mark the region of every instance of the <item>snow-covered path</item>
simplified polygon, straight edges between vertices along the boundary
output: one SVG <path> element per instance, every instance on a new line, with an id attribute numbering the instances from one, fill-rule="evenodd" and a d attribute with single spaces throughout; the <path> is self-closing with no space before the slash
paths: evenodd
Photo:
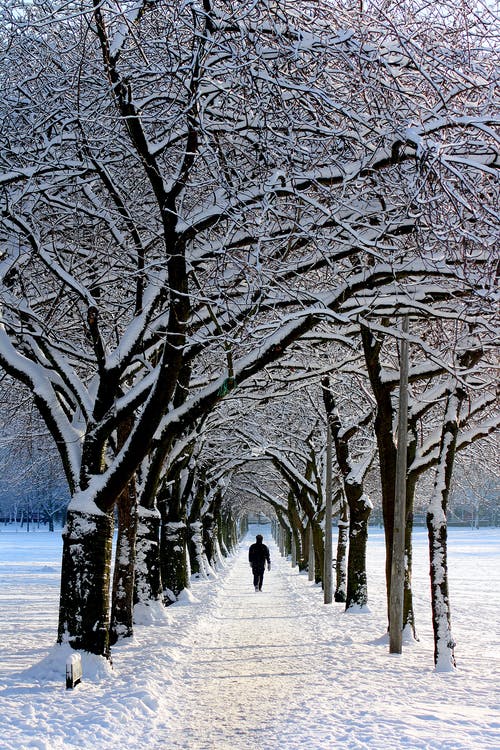
<path id="1" fill-rule="evenodd" d="M 452 577 L 459 671 L 449 676 L 433 672 L 428 600 L 427 564 L 424 532 L 415 534 L 415 595 L 421 642 L 405 646 L 402 657 L 389 657 L 385 632 L 382 534 L 373 529 L 369 550 L 369 579 L 371 612 L 346 615 L 341 604 L 323 605 L 321 591 L 280 556 L 269 534 L 269 527 L 264 527 L 265 540 L 271 548 L 272 570 L 265 574 L 263 593 L 254 592 L 246 554 L 256 532 L 254 528 L 216 580 L 194 582 L 192 593 L 159 616 L 155 625 L 137 625 L 135 636 L 114 648 L 114 670 L 84 654 L 84 681 L 73 691 L 64 690 L 64 647 L 52 647 L 56 624 L 60 546 L 41 535 L 28 554 L 25 536 L 0 534 L 0 750 L 226 750 L 401 750 L 500 750 L 498 613 L 488 592 L 498 592 L 499 530 L 478 534 L 462 531 L 454 544 Z M 474 584 L 469 576 L 472 555 L 477 575 Z"/>
<path id="2" fill-rule="evenodd" d="M 316 641 L 315 622 L 300 606 L 297 593 L 290 586 L 290 566 L 279 557 L 271 539 L 266 539 L 273 552 L 272 571 L 265 574 L 263 592 L 255 593 L 247 558 L 248 541 L 243 547 L 228 575 L 209 620 L 202 623 L 198 640 L 184 650 L 184 657 L 177 674 L 183 687 L 181 704 L 173 723 L 174 734 L 180 738 L 174 748 L 225 749 L 330 747 L 334 735 L 329 719 L 322 728 L 324 717 L 320 706 L 326 705 L 329 718 L 331 714 L 331 644 Z"/>
<path id="3" fill-rule="evenodd" d="M 185 645 L 174 676 L 179 703 L 171 719 L 169 745 L 177 750 L 251 750 L 256 747 L 268 750 L 322 750 L 337 748 L 376 750 L 421 749 L 500 748 L 500 738 L 493 727 L 500 727 L 499 711 L 489 709 L 482 693 L 475 696 L 472 684 L 467 704 L 463 701 L 464 677 L 436 675 L 417 647 L 409 647 L 405 658 L 388 656 L 386 639 L 376 622 L 370 623 L 371 614 L 346 615 L 342 605 L 323 606 L 321 592 L 281 558 L 269 534 L 264 536 L 272 555 L 272 571 L 265 574 L 263 593 L 254 592 L 246 554 L 254 536 L 247 537 L 216 598 L 209 616 L 198 623 L 196 639 Z M 366 626 L 373 628 L 373 638 L 366 639 Z"/>

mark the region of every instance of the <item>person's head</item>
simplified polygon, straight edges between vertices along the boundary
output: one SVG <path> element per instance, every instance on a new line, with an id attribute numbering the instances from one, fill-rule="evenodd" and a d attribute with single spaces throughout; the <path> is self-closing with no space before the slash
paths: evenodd
<path id="1" fill-rule="evenodd" d="M 258 544 L 261 544 L 263 541 L 263 536 L 261 534 L 257 534 L 259 535 L 256 535 L 256 540 Z"/>

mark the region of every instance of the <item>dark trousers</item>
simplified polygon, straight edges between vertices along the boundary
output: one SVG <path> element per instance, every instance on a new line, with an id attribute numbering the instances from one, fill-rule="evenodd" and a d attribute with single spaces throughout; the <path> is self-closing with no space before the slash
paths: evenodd
<path id="1" fill-rule="evenodd" d="M 260 591 L 262 587 L 265 567 L 258 567 L 252 566 L 253 578 L 253 583 Z"/>

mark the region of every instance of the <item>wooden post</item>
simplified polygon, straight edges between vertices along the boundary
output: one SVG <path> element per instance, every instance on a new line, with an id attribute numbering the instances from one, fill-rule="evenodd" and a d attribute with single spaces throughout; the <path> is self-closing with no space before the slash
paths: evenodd
<path id="1" fill-rule="evenodd" d="M 66 665 L 66 689 L 71 689 L 81 682 L 82 678 L 82 661 L 80 653 L 74 653 L 67 658 Z"/>
<path id="2" fill-rule="evenodd" d="M 408 428 L 407 424 L 408 412 L 408 343 L 407 336 L 409 328 L 408 316 L 406 314 L 403 319 L 401 346 L 400 351 L 400 373 L 398 431 L 395 490 L 394 529 L 392 558 L 389 612 L 390 654 L 402 654 L 402 649 L 403 606 L 404 590 L 404 555 L 406 500 L 407 448 Z"/>
<path id="3" fill-rule="evenodd" d="M 324 573 L 323 577 L 324 593 L 324 603 L 328 604 L 332 603 L 333 597 L 333 587 L 332 564 L 333 557 L 332 542 L 332 435 L 328 415 L 327 416 L 326 464 L 325 506 L 325 527 L 324 550 Z"/>

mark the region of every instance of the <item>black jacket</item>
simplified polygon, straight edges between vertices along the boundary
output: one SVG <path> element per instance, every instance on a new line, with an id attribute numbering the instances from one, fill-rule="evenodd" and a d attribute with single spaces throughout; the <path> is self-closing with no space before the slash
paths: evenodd
<path id="1" fill-rule="evenodd" d="M 249 549 L 249 561 L 253 567 L 257 568 L 264 569 L 266 561 L 270 565 L 270 555 L 268 547 L 262 543 L 256 542 L 251 545 Z"/>

